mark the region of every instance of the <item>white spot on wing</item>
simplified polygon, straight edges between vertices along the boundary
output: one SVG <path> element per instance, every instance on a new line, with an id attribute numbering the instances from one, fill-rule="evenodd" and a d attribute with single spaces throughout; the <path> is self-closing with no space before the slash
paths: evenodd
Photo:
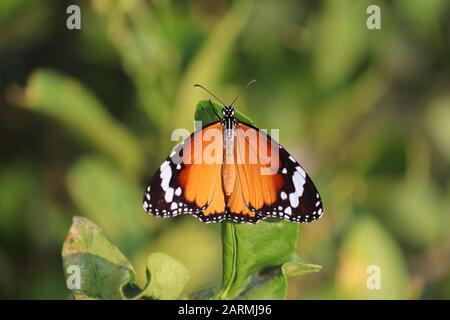
<path id="1" fill-rule="evenodd" d="M 299 200 L 301 196 L 303 193 L 303 187 L 305 183 L 305 180 L 298 171 L 295 171 L 292 177 L 292 180 L 294 185 L 295 191 L 289 194 L 289 198 L 290 204 L 293 208 L 297 208 L 299 204 Z"/>
<path id="2" fill-rule="evenodd" d="M 165 198 L 166 203 L 172 202 L 173 198 L 174 190 L 173 188 L 168 188 L 168 189 L 165 193 L 164 200 Z"/>
<path id="3" fill-rule="evenodd" d="M 165 170 L 165 168 L 169 165 L 169 161 L 165 160 L 167 161 L 165 161 L 161 164 L 160 169 L 161 172 Z"/>
<path id="4" fill-rule="evenodd" d="M 282 200 L 286 200 L 287 199 L 287 195 L 283 190 L 280 195 Z"/>
<path id="5" fill-rule="evenodd" d="M 174 188 L 169 187 L 169 185 L 172 175 L 172 170 L 169 161 L 165 160 L 167 161 L 164 161 L 160 168 L 161 174 L 160 172 L 161 183 L 161 187 L 165 193 L 164 198 L 167 203 L 171 202 L 173 199 Z"/>
<path id="6" fill-rule="evenodd" d="M 304 170 L 299 165 L 298 167 L 297 165 L 296 170 L 300 172 L 301 175 L 305 178 L 306 178 L 306 174 Z"/>

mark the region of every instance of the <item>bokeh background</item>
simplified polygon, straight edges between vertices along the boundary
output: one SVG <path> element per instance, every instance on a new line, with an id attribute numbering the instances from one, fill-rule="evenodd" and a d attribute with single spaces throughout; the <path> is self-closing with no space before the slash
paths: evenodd
<path id="1" fill-rule="evenodd" d="M 135 265 L 141 283 L 145 280 L 143 262 L 150 253 L 159 250 L 179 258 L 192 272 L 187 291 L 195 291 L 220 281 L 221 267 L 220 225 L 206 225 L 189 216 L 162 220 L 146 216 L 140 205 L 145 184 L 171 149 L 170 132 L 177 127 L 193 128 L 193 115 L 197 101 L 210 97 L 191 85 L 200 82 L 228 102 L 253 77 L 258 83 L 243 94 L 236 107 L 251 117 L 260 128 L 280 128 L 280 142 L 305 166 L 322 194 L 326 215 L 316 223 L 301 226 L 298 253 L 306 262 L 323 265 L 323 271 L 289 281 L 289 299 L 343 298 L 436 299 L 450 298 L 450 9 L 448 0 L 341 1 L 173 1 L 95 0 L 91 1 L 1 0 L 0 11 L 0 298 L 67 298 L 60 252 L 73 215 L 83 215 L 94 221 Z M 66 29 L 66 8 L 71 4 L 80 5 L 82 30 Z M 380 5 L 382 29 L 370 31 L 366 27 L 368 4 Z M 368 265 L 381 267 L 382 290 L 368 290 L 366 286 Z"/>

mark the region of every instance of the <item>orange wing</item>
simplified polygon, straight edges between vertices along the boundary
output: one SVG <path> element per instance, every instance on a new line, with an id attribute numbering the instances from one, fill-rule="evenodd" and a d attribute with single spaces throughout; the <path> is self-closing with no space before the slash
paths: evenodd
<path id="1" fill-rule="evenodd" d="M 260 219 L 264 219 L 268 217 L 277 217 L 296 222 L 310 222 L 319 218 L 323 212 L 320 196 L 311 180 L 303 169 L 291 155 L 267 134 L 252 126 L 240 122 L 236 129 L 236 153 L 238 173 L 238 182 L 235 190 L 227 203 L 230 210 L 230 218 L 236 221 L 256 222 Z"/>
<path id="2" fill-rule="evenodd" d="M 262 132 L 244 124 L 239 123 L 236 129 L 236 139 L 235 146 L 237 174 L 237 181 L 233 192 L 227 201 L 227 205 L 229 213 L 229 218 L 235 221 L 256 222 L 261 218 L 258 214 L 258 210 L 263 207 L 273 205 L 277 199 L 277 192 L 282 186 L 284 182 L 283 176 L 277 172 L 278 168 L 277 163 L 279 162 L 278 151 Z"/>
<path id="3" fill-rule="evenodd" d="M 221 171 L 223 154 L 222 129 L 220 122 L 215 122 L 195 132 L 172 152 L 170 156 L 164 162 L 148 187 L 144 197 L 144 209 L 155 216 L 170 217 L 186 213 L 195 215 L 204 222 L 217 222 L 225 219 L 225 202 L 222 187 Z"/>

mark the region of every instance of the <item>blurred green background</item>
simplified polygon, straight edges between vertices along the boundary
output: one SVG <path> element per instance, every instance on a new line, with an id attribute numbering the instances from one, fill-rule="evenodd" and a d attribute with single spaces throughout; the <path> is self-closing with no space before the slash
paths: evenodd
<path id="1" fill-rule="evenodd" d="M 137 268 L 140 283 L 145 282 L 144 267 L 146 257 L 153 251 L 165 252 L 181 260 L 192 272 L 187 291 L 195 291 L 220 281 L 221 265 L 220 225 L 206 225 L 189 216 L 162 220 L 146 216 L 140 205 L 145 184 L 173 146 L 169 133 L 177 127 L 193 128 L 193 112 L 198 101 L 209 97 L 191 85 L 200 82 L 229 103 L 243 85 L 255 77 L 258 83 L 243 94 L 236 107 L 251 117 L 260 128 L 280 128 L 280 142 L 306 167 L 322 195 L 326 214 L 319 222 L 301 226 L 298 253 L 307 262 L 323 265 L 322 272 L 289 280 L 290 299 L 332 298 L 449 299 L 450 295 L 450 4 L 447 0 L 343 1 L 191 1 L 89 1 L 1 0 L 0 7 L 0 298 L 67 298 L 60 251 L 73 215 L 83 215 L 96 222 Z M 81 6 L 81 30 L 66 29 L 66 8 L 72 3 Z M 366 27 L 368 4 L 380 5 L 382 29 L 370 31 Z M 380 266 L 382 290 L 367 290 L 367 266 Z"/>

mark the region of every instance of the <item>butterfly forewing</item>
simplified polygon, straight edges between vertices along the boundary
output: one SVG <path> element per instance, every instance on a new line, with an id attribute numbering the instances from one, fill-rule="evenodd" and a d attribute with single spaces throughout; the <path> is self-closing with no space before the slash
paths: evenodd
<path id="1" fill-rule="evenodd" d="M 221 188 L 221 173 L 222 149 L 221 138 L 222 130 L 219 122 L 215 122 L 197 131 L 175 148 L 171 154 L 162 164 L 150 183 L 144 195 L 144 209 L 155 216 L 164 217 L 170 217 L 182 214 L 192 214 L 205 222 L 217 222 L 225 219 L 225 207 L 224 198 Z"/>
<path id="2" fill-rule="evenodd" d="M 320 196 L 312 181 L 295 159 L 280 145 L 268 135 L 259 129 L 247 124 L 239 123 L 237 127 L 237 146 L 236 151 L 239 158 L 245 158 L 245 161 L 238 161 L 239 182 L 243 191 L 243 201 L 247 208 L 256 216 L 249 222 L 270 217 L 279 217 L 295 222 L 310 222 L 319 218 L 323 212 Z M 259 137 L 252 143 L 248 133 L 253 131 Z M 257 157 L 257 164 L 253 164 L 250 160 Z"/>

